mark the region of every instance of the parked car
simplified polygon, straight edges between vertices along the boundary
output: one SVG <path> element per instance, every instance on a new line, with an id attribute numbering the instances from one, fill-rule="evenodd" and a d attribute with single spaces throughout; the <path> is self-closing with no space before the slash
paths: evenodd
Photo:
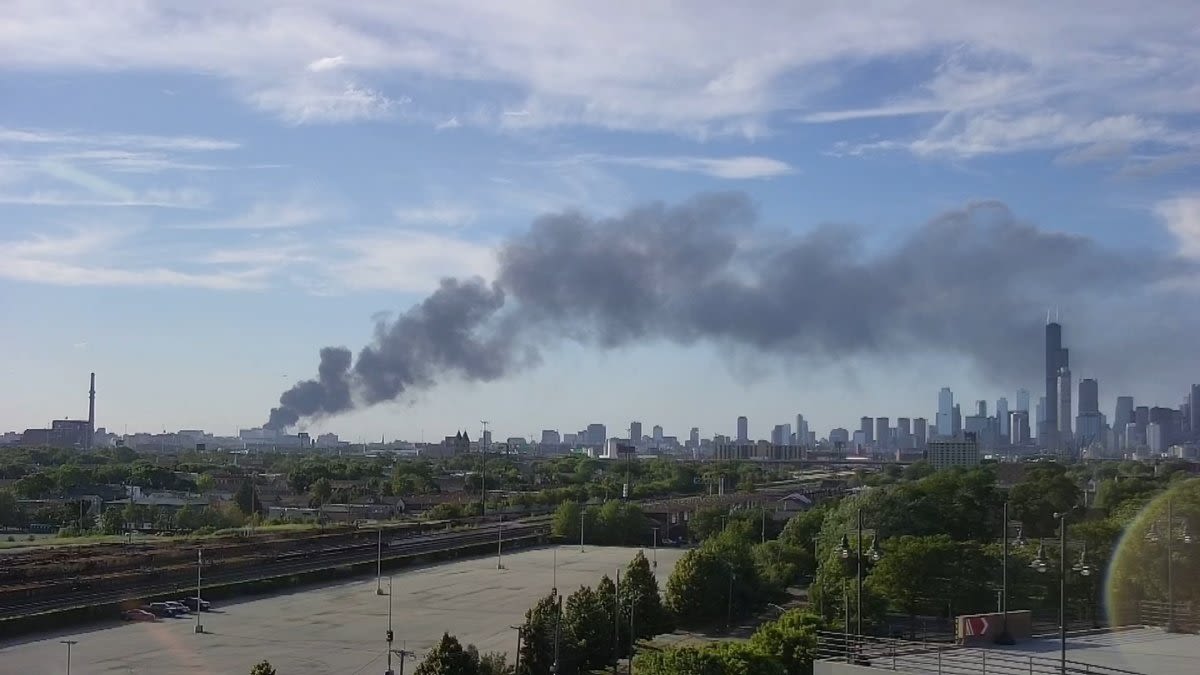
<path id="1" fill-rule="evenodd" d="M 199 611 L 209 611 L 211 605 L 209 601 L 192 597 L 181 598 L 180 602 L 191 610 L 196 612 L 198 603 L 199 606 Z"/>
<path id="2" fill-rule="evenodd" d="M 144 609 L 152 613 L 158 617 L 174 617 L 177 613 L 177 611 L 162 602 L 157 602 L 147 605 Z"/>
<path id="3" fill-rule="evenodd" d="M 164 604 L 175 611 L 177 615 L 178 614 L 185 614 L 190 613 L 191 610 L 185 605 L 183 603 L 175 601 L 164 601 L 163 605 Z"/>
<path id="4" fill-rule="evenodd" d="M 154 613 L 141 609 L 129 609 L 131 610 L 126 610 L 121 613 L 121 619 L 128 621 L 156 621 L 158 617 Z"/>

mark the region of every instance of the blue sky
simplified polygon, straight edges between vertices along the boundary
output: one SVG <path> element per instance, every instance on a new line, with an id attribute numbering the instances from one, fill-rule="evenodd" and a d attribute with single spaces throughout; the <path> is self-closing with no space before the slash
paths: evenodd
<path id="1" fill-rule="evenodd" d="M 572 208 L 603 217 L 648 200 L 679 201 L 706 190 L 739 190 L 751 195 L 764 227 L 803 231 L 828 223 L 862 226 L 882 249 L 938 214 L 981 199 L 1000 199 L 1021 219 L 1043 228 L 1084 235 L 1115 249 L 1147 248 L 1167 257 L 1200 258 L 1200 18 L 1190 2 L 997 3 L 588 3 L 559 2 L 202 3 L 117 2 L 101 11 L 88 2 L 9 2 L 0 37 L 0 343 L 4 349 L 0 428 L 17 429 L 84 412 L 87 371 L 99 372 L 99 422 L 117 430 L 201 427 L 221 433 L 261 423 L 283 389 L 313 374 L 320 345 L 365 345 L 378 313 L 404 311 L 448 275 L 492 275 L 496 245 L 541 214 Z M 436 437 L 489 419 L 501 437 L 606 422 L 613 434 L 633 418 L 677 432 L 732 433 L 736 414 L 749 414 L 756 437 L 803 411 L 823 434 L 864 414 L 932 417 L 938 387 L 949 384 L 963 400 L 1016 395 L 954 357 L 870 357 L 836 362 L 786 361 L 703 343 L 689 347 L 655 342 L 607 353 L 567 343 L 552 346 L 542 367 L 487 385 L 450 380 L 396 402 L 307 425 L 351 438 Z M 1092 364 L 1107 409 L 1117 386 L 1149 401 L 1175 405 L 1187 382 L 1156 377 L 1107 383 L 1102 365 Z"/>

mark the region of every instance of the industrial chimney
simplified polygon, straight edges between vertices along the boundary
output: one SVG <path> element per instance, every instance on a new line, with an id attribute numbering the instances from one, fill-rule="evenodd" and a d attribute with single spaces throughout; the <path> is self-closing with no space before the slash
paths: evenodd
<path id="1" fill-rule="evenodd" d="M 93 372 L 90 376 L 89 402 L 88 423 L 88 432 L 85 441 L 85 449 L 89 451 L 93 448 L 95 429 L 95 373 Z"/>

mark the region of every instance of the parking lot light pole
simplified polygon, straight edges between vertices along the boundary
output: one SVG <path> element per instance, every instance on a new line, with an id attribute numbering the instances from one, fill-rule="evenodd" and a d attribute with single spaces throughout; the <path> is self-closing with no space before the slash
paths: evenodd
<path id="1" fill-rule="evenodd" d="M 60 643 L 67 645 L 67 660 L 66 671 L 67 675 L 70 675 L 71 669 L 71 647 L 79 642 L 75 640 L 60 640 Z"/>
<path id="2" fill-rule="evenodd" d="M 202 603 L 201 596 L 202 555 L 202 548 L 197 548 L 197 585 L 195 606 L 196 618 L 196 624 L 194 628 L 194 633 L 198 634 L 202 634 L 204 630 L 201 620 Z"/>
<path id="3" fill-rule="evenodd" d="M 383 595 L 381 583 L 382 578 L 381 573 L 382 543 L 382 526 L 377 531 L 378 536 L 377 545 L 377 588 L 376 595 Z"/>

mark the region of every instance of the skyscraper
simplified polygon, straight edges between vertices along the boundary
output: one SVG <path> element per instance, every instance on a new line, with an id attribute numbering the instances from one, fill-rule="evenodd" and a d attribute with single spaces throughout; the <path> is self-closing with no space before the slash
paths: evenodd
<path id="1" fill-rule="evenodd" d="M 1060 444 L 1066 444 L 1070 442 L 1072 435 L 1072 382 L 1070 369 L 1065 366 L 1059 369 L 1058 384 L 1058 391 L 1056 417 Z"/>
<path id="2" fill-rule="evenodd" d="M 1017 390 L 1016 401 L 1016 410 L 1027 412 L 1030 412 L 1030 392 L 1026 389 L 1022 388 Z"/>
<path id="3" fill-rule="evenodd" d="M 987 404 L 985 400 L 977 400 L 976 405 L 976 415 L 980 417 L 987 417 Z"/>
<path id="4" fill-rule="evenodd" d="M 936 433 L 938 436 L 949 437 L 953 435 L 953 426 L 952 422 L 954 403 L 952 391 L 947 387 L 943 387 L 940 391 L 938 397 L 938 409 L 935 417 Z"/>
<path id="5" fill-rule="evenodd" d="M 1189 402 L 1189 416 L 1190 430 L 1191 434 L 1194 439 L 1200 440 L 1200 384 L 1193 384 L 1190 389 Z"/>
<path id="6" fill-rule="evenodd" d="M 915 443 L 915 447 L 920 448 L 924 447 L 928 440 L 928 435 L 927 422 L 926 418 L 919 417 L 913 419 L 913 426 L 912 431 Z"/>
<path id="7" fill-rule="evenodd" d="M 1078 410 L 1079 414 L 1092 413 L 1099 413 L 1098 392 L 1098 384 L 1097 380 L 1090 378 L 1085 378 L 1080 380 L 1078 388 Z"/>
<path id="8" fill-rule="evenodd" d="M 1134 400 L 1132 396 L 1117 396 L 1113 428 L 1123 433 L 1126 425 L 1134 421 Z"/>
<path id="9" fill-rule="evenodd" d="M 748 418 L 745 416 L 739 416 L 737 419 L 737 441 L 743 443 L 748 441 Z"/>
<path id="10" fill-rule="evenodd" d="M 1045 359 L 1046 395 L 1045 419 L 1043 425 L 1039 429 L 1039 441 L 1044 445 L 1052 445 L 1053 434 L 1060 429 L 1059 418 L 1060 399 L 1058 381 L 1060 370 L 1069 367 L 1069 352 L 1062 347 L 1062 326 L 1056 322 L 1048 322 L 1045 329 Z M 1067 427 L 1071 426 L 1068 420 Z"/>
<path id="11" fill-rule="evenodd" d="M 700 446 L 700 442 L 699 427 L 692 427 L 690 430 L 689 439 L 691 447 L 696 448 Z"/>
<path id="12" fill-rule="evenodd" d="M 661 425 L 654 425 L 652 428 L 652 436 L 653 440 L 657 443 L 661 443 L 664 435 L 663 428 Z"/>
<path id="13" fill-rule="evenodd" d="M 864 439 L 864 443 L 870 444 L 874 441 L 874 437 L 872 425 L 873 421 L 871 417 L 860 417 L 860 430 L 863 434 Z"/>
<path id="14" fill-rule="evenodd" d="M 630 442 L 635 445 L 639 444 L 642 439 L 642 423 L 639 421 L 632 421 L 630 424 Z"/>
<path id="15" fill-rule="evenodd" d="M 1010 423 L 1010 443 L 1013 445 L 1024 445 L 1030 443 L 1030 436 L 1029 415 L 1028 411 L 1016 410 L 1009 413 Z"/>
<path id="16" fill-rule="evenodd" d="M 890 421 L 888 417 L 880 417 L 875 419 L 875 437 L 876 443 L 879 448 L 887 448 L 890 444 Z"/>
<path id="17" fill-rule="evenodd" d="M 996 404 L 996 415 L 999 422 L 1001 436 L 1010 437 L 1010 424 L 1009 416 L 1008 401 L 1006 397 L 1001 397 Z"/>
<path id="18" fill-rule="evenodd" d="M 586 432 L 586 444 L 593 446 L 598 446 L 603 447 L 607 440 L 606 425 L 598 423 L 593 423 L 588 425 Z"/>
<path id="19" fill-rule="evenodd" d="M 951 424 L 952 424 L 950 436 L 955 438 L 959 438 L 962 431 L 962 418 L 960 406 L 959 404 L 954 404 L 951 417 Z"/>
<path id="20" fill-rule="evenodd" d="M 799 445 L 805 445 L 808 443 L 809 433 L 809 425 L 802 414 L 796 414 L 796 443 Z"/>
<path id="21" fill-rule="evenodd" d="M 898 448 L 909 448 L 914 447 L 913 443 L 910 418 L 902 417 L 897 418 L 896 433 L 896 440 Z"/>

